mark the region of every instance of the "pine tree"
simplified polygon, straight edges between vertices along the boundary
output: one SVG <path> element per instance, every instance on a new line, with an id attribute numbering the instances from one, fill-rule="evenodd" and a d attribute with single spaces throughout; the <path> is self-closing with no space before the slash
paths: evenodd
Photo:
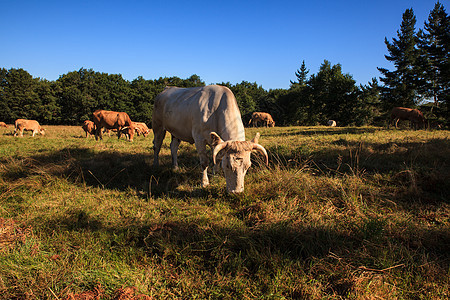
<path id="1" fill-rule="evenodd" d="M 407 9 L 403 15 L 400 31 L 397 31 L 397 38 L 393 38 L 392 43 L 385 39 L 385 43 L 387 47 L 389 54 L 384 56 L 388 61 L 393 63 L 395 67 L 395 71 L 390 71 L 384 68 L 377 68 L 384 76 L 379 79 L 385 84 L 382 88 L 382 100 L 387 108 L 399 106 L 411 107 L 418 104 L 419 100 L 418 96 L 416 64 L 418 58 L 417 39 L 415 33 L 416 18 L 412 9 Z"/>
<path id="2" fill-rule="evenodd" d="M 309 72 L 309 71 L 306 67 L 304 59 L 300 68 L 300 69 L 297 70 L 295 74 L 297 79 L 297 81 L 290 81 L 291 85 L 291 88 L 299 86 L 303 86 L 306 84 L 307 80 L 307 75 Z"/>
<path id="3" fill-rule="evenodd" d="M 450 19 L 441 3 L 437 2 L 424 25 L 424 30 L 420 30 L 418 34 L 418 44 L 421 51 L 420 59 L 418 64 L 420 71 L 421 78 L 420 85 L 420 91 L 427 97 L 432 97 L 436 106 L 439 106 L 439 102 L 444 102 L 450 88 Z"/>

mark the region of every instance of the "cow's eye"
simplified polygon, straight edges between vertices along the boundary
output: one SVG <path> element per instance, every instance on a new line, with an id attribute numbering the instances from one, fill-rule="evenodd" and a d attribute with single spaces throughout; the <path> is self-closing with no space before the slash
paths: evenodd
<path id="1" fill-rule="evenodd" d="M 237 166 L 241 166 L 243 163 L 243 159 L 241 158 L 237 158 L 236 157 L 235 162 Z"/>

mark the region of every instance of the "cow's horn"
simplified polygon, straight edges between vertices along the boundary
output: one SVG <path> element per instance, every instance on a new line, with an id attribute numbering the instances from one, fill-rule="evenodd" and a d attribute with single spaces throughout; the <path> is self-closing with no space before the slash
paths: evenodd
<path id="1" fill-rule="evenodd" d="M 128 128 L 128 126 L 124 126 L 126 127 L 122 127 L 121 130 L 129 129 Z"/>
<path id="2" fill-rule="evenodd" d="M 257 143 L 253 143 L 253 147 L 252 150 L 256 150 L 260 152 L 260 153 L 264 155 L 265 159 L 265 162 L 267 166 L 268 164 L 268 155 L 266 149 L 261 145 Z"/>
<path id="3" fill-rule="evenodd" d="M 216 146 L 213 151 L 213 163 L 216 164 L 216 158 L 217 154 L 227 146 L 227 142 L 222 142 L 217 145 Z"/>

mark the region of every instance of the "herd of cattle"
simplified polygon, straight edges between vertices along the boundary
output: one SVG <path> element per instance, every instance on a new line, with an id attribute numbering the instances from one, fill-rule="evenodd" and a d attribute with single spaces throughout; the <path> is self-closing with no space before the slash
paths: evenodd
<path id="1" fill-rule="evenodd" d="M 171 141 L 170 145 L 173 167 L 178 169 L 177 150 L 182 140 L 195 145 L 199 156 L 202 173 L 202 187 L 208 186 L 209 182 L 207 174 L 209 160 L 206 149 L 207 144 L 213 150 L 213 163 L 220 161 L 226 180 L 226 188 L 229 193 L 241 193 L 244 189 L 244 177 L 251 164 L 250 155 L 253 151 L 259 152 L 264 158 L 264 162 L 268 165 L 268 154 L 264 147 L 258 143 L 259 133 L 250 141 L 245 141 L 245 134 L 244 127 L 236 99 L 230 89 L 226 87 L 215 85 L 190 88 L 166 87 L 155 99 L 152 123 L 152 127 L 154 134 L 154 165 L 159 166 L 159 153 L 167 131 L 171 134 Z M 103 132 L 116 131 L 119 139 L 124 134 L 131 143 L 135 134 L 147 136 L 150 130 L 145 123 L 132 121 L 126 112 L 118 112 L 103 110 L 97 110 L 92 115 L 92 120 L 86 120 L 82 126 L 86 134 L 86 138 L 90 135 L 95 135 L 95 140 L 102 139 Z M 395 107 L 391 113 L 390 123 L 394 122 L 396 129 L 399 120 L 409 120 L 412 126 L 416 129 L 425 127 L 425 118 L 419 110 L 399 107 Z M 37 133 L 45 136 L 45 131 L 36 120 L 16 119 L 14 126 L 14 136 L 23 136 L 23 131 L 32 131 L 32 137 Z M 254 112 L 248 125 L 274 127 L 275 123 L 271 115 L 263 112 Z M 334 127 L 337 123 L 330 119 L 326 125 Z M 0 127 L 8 127 L 4 122 L 0 122 Z"/>
<path id="2" fill-rule="evenodd" d="M 150 132 L 150 130 L 145 123 L 141 122 L 132 122 L 129 116 L 126 112 L 118 112 L 103 110 L 96 110 L 93 114 L 93 121 L 89 120 L 85 120 L 82 127 L 86 134 L 86 138 L 90 135 L 95 135 L 96 140 L 102 139 L 102 135 L 104 131 L 109 133 L 110 130 L 117 132 L 119 139 L 123 133 L 131 143 L 135 134 L 140 135 L 142 134 L 145 138 Z"/>

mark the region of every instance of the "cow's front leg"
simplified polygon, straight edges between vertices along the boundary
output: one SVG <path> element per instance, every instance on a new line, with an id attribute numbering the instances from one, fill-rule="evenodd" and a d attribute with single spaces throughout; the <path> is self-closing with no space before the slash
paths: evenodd
<path id="1" fill-rule="evenodd" d="M 199 155 L 201 168 L 202 170 L 202 187 L 205 187 L 209 185 L 209 180 L 207 174 L 208 167 L 209 165 L 209 161 L 206 149 L 206 142 L 202 139 L 198 139 L 200 140 L 195 140 L 195 144 Z"/>
<path id="2" fill-rule="evenodd" d="M 154 155 L 154 166 L 159 166 L 159 155 L 165 136 L 166 132 L 167 131 L 163 129 L 162 126 L 155 126 L 155 124 L 153 125 L 154 137 L 153 143 Z"/>
<path id="3" fill-rule="evenodd" d="M 97 126 L 95 133 L 95 140 L 98 141 L 99 137 L 102 141 L 102 128 L 101 126 Z"/>
<path id="4" fill-rule="evenodd" d="M 181 142 L 181 140 L 172 135 L 172 138 L 170 146 L 171 150 L 172 164 L 174 169 L 177 170 L 178 168 L 177 155 L 177 151 L 179 146 Z"/>

